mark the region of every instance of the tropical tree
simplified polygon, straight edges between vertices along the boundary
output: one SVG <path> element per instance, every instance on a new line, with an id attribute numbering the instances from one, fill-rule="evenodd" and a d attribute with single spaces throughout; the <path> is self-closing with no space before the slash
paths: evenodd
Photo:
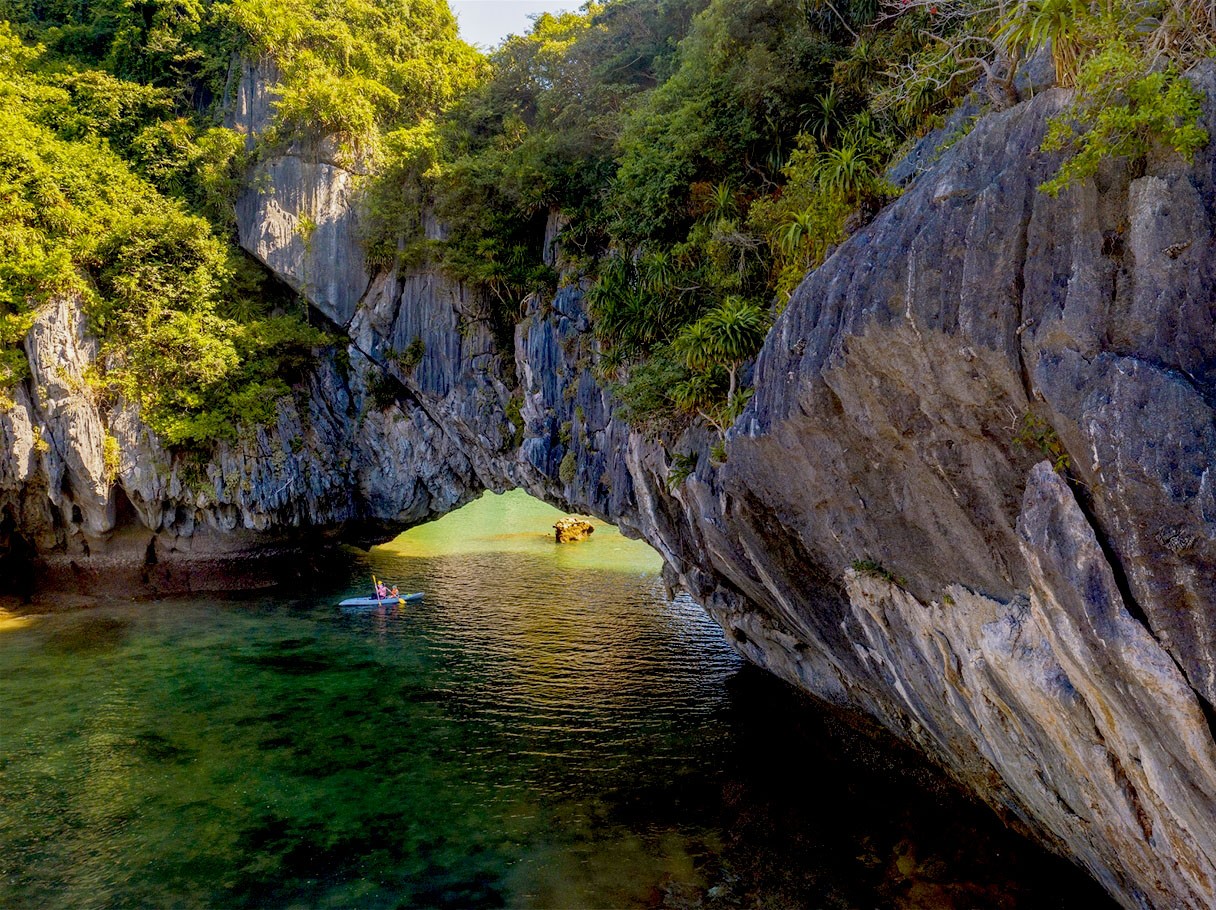
<path id="1" fill-rule="evenodd" d="M 674 349 L 694 375 L 705 377 L 718 368 L 726 370 L 728 380 L 726 404 L 728 411 L 733 405 L 738 391 L 738 371 L 741 365 L 756 354 L 762 344 L 768 328 L 768 320 L 763 310 L 754 303 L 737 296 L 731 296 L 694 323 L 686 327 L 673 342 Z"/>

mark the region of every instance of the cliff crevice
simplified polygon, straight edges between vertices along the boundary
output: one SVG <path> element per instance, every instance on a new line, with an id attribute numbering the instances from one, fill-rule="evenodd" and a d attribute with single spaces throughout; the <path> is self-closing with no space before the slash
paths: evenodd
<path id="1" fill-rule="evenodd" d="M 744 656 L 820 698 L 869 715 L 921 749 L 1013 823 L 1085 866 L 1126 907 L 1207 907 L 1216 904 L 1216 754 L 1207 706 L 1216 702 L 1216 449 L 1213 236 L 1215 147 L 1191 164 L 1163 156 L 1134 176 L 1119 162 L 1054 199 L 1037 190 L 1059 163 L 1038 151 L 1047 122 L 1067 105 L 1067 93 L 1053 89 L 985 118 L 935 160 L 924 154 L 904 193 L 808 276 L 772 329 L 754 368 L 755 395 L 727 437 L 725 463 L 709 458 L 710 434 L 695 426 L 677 439 L 655 440 L 628 427 L 596 372 L 601 358 L 580 285 L 572 278 L 549 299 L 530 298 L 509 345 L 494 333 L 477 294 L 433 269 L 369 270 L 359 241 L 359 171 L 318 146 L 289 145 L 262 155 L 236 208 L 242 244 L 347 335 L 278 408 L 276 422 L 219 447 L 202 465 L 165 451 L 129 405 L 99 410 L 80 381 L 97 351 L 70 297 L 45 310 L 27 344 L 32 372 L 0 419 L 0 543 L 19 541 L 77 580 L 130 570 L 153 587 L 197 587 L 237 561 L 297 550 L 323 537 L 373 538 L 443 514 L 488 489 L 521 488 L 563 508 L 596 514 L 649 541 Z M 272 63 L 246 65 L 233 124 L 253 137 L 265 128 Z M 1194 73 L 1216 124 L 1216 66 Z M 671 451 L 695 453 L 695 471 L 671 485 Z"/>

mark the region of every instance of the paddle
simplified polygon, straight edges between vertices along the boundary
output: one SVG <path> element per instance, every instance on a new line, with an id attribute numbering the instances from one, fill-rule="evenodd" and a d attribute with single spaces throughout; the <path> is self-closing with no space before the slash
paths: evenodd
<path id="1" fill-rule="evenodd" d="M 376 595 L 378 606 L 383 606 L 383 602 L 379 594 L 380 584 L 373 572 L 372 577 L 373 585 Z M 404 597 L 398 596 L 397 598 L 399 607 L 403 607 L 406 605 L 406 601 Z"/>

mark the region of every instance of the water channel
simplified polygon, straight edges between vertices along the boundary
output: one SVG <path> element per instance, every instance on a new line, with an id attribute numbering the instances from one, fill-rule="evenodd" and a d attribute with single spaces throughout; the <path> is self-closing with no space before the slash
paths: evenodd
<path id="1" fill-rule="evenodd" d="M 654 551 L 602 524 L 586 542 L 557 547 L 548 528 L 559 513 L 519 492 L 482 500 L 369 552 L 349 551 L 326 589 L 225 598 L 206 596 L 148 602 L 41 601 L 0 611 L 0 907 L 672 908 L 793 907 L 1089 908 L 1110 904 L 1080 871 L 1007 832 L 992 814 L 968 802 L 910 755 L 875 745 L 732 653 L 719 630 L 686 596 L 665 599 Z M 369 591 L 371 573 L 427 595 L 422 603 L 343 613 L 336 601 Z"/>

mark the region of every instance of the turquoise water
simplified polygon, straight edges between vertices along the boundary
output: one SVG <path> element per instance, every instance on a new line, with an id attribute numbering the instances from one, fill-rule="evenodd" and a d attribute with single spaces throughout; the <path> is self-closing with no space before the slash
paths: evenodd
<path id="1" fill-rule="evenodd" d="M 368 553 L 348 553 L 332 587 L 285 595 L 87 604 L 67 610 L 15 606 L 0 617 L 0 907 L 876 907 L 1093 907 L 1103 902 L 1081 874 L 1004 832 L 991 816 L 961 801 L 915 762 L 872 749 L 774 680 L 742 666 L 713 624 L 686 598 L 664 600 L 654 553 L 602 524 L 588 542 L 557 547 L 548 528 L 558 513 L 519 494 L 489 498 Z M 371 573 L 427 595 L 425 603 L 348 613 L 333 606 L 343 597 L 366 593 Z"/>

